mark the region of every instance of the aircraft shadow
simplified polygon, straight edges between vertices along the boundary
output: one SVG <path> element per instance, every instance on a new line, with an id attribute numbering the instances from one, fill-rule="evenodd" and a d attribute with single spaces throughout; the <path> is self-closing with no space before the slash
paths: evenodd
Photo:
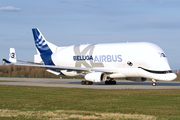
<path id="1" fill-rule="evenodd" d="M 148 86 L 153 84 L 151 83 L 153 82 L 116 82 L 116 85 L 148 85 Z M 180 82 L 156 82 L 156 86 L 180 86 Z M 105 85 L 105 83 L 103 82 L 101 83 L 93 83 L 93 85 Z M 70 84 L 81 84 L 81 82 L 67 82 Z"/>

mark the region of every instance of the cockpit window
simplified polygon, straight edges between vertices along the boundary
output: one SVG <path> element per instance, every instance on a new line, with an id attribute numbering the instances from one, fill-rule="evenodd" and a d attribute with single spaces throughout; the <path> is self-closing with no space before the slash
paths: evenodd
<path id="1" fill-rule="evenodd" d="M 165 53 L 159 53 L 160 55 L 160 57 L 166 57 Z"/>

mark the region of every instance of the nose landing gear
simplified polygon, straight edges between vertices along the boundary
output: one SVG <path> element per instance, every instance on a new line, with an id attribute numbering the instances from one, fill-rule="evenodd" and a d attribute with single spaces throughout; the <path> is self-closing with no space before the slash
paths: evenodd
<path id="1" fill-rule="evenodd" d="M 156 86 L 156 80 L 154 79 L 152 79 L 152 86 Z"/>

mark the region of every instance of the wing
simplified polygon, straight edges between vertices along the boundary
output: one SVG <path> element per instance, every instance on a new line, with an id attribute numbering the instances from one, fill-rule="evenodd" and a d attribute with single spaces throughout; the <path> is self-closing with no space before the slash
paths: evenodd
<path id="1" fill-rule="evenodd" d="M 44 65 L 44 63 L 39 63 L 28 61 L 18 60 L 16 61 L 27 63 L 33 64 Z"/>
<path id="2" fill-rule="evenodd" d="M 103 72 L 107 74 L 110 74 L 118 72 L 114 70 L 108 70 L 100 69 L 86 68 L 73 67 L 59 66 L 48 65 L 44 65 L 30 64 L 19 64 L 13 63 L 5 59 L 3 59 L 3 61 L 9 64 L 21 66 L 27 66 L 38 67 L 48 69 L 56 69 L 56 71 L 64 70 L 71 71 L 76 71 L 80 73 L 87 73 L 95 71 L 96 72 Z"/>

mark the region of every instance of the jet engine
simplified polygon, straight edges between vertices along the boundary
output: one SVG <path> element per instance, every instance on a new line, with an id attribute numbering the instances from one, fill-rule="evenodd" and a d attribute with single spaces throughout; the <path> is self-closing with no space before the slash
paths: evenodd
<path id="1" fill-rule="evenodd" d="M 84 78 L 85 78 L 85 80 L 93 82 L 101 82 L 105 80 L 106 80 L 106 74 L 102 72 L 94 72 L 86 74 Z"/>
<path id="2" fill-rule="evenodd" d="M 128 80 L 138 82 L 142 82 L 146 81 L 147 78 L 139 77 L 127 77 L 126 80 Z"/>

